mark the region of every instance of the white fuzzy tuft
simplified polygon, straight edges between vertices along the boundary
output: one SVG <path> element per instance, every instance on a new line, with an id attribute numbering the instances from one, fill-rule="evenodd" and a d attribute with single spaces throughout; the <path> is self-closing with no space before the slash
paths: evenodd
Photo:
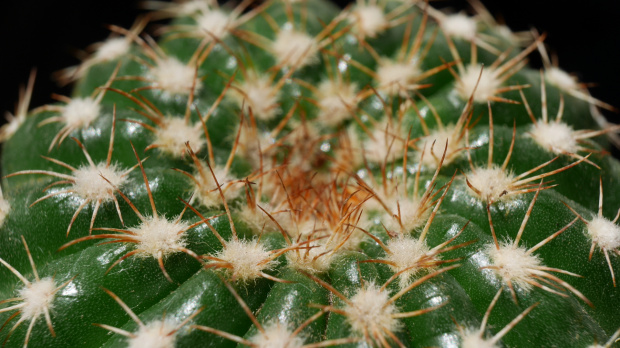
<path id="1" fill-rule="evenodd" d="M 394 264 L 389 267 L 396 273 L 408 268 L 410 269 L 402 273 L 399 278 L 401 289 L 410 284 L 411 277 L 416 275 L 423 269 L 428 269 L 432 266 L 428 264 L 438 259 L 435 257 L 429 257 L 430 250 L 425 241 L 408 236 L 402 236 L 404 237 L 391 239 L 386 246 L 390 252 L 386 255 L 385 260 Z M 416 266 L 412 268 L 409 267 Z"/>
<path id="2" fill-rule="evenodd" d="M 229 16 L 224 12 L 220 10 L 209 10 L 204 12 L 196 18 L 196 21 L 200 31 L 204 32 L 206 36 L 213 38 L 213 37 L 219 40 L 224 39 L 228 35 L 231 22 Z"/>
<path id="3" fill-rule="evenodd" d="M 532 270 L 542 267 L 542 261 L 536 254 L 528 254 L 526 247 L 514 247 L 510 241 L 500 243 L 499 251 L 494 244 L 488 244 L 485 249 L 486 254 L 491 258 L 494 271 L 506 282 L 510 282 L 517 285 L 523 290 L 528 291 L 532 289 L 533 285 L 528 282 L 533 278 Z"/>
<path id="4" fill-rule="evenodd" d="M 187 151 L 186 142 L 188 142 L 195 153 L 199 152 L 206 144 L 206 140 L 203 139 L 203 133 L 202 124 L 198 122 L 193 125 L 188 125 L 183 118 L 177 117 L 165 117 L 162 121 L 158 128 L 156 128 L 154 144 L 163 152 L 177 158 L 185 156 Z"/>
<path id="5" fill-rule="evenodd" d="M 602 249 L 609 251 L 620 249 L 620 226 L 605 218 L 597 216 L 587 223 L 587 231 L 592 241 L 598 245 Z"/>
<path id="6" fill-rule="evenodd" d="M 472 329 L 468 329 L 463 332 L 461 339 L 461 348 L 498 348 L 501 346 L 496 345 L 493 341 L 484 339 L 480 334 L 479 330 Z"/>
<path id="7" fill-rule="evenodd" d="M 92 58 L 94 62 L 105 62 L 114 60 L 124 55 L 130 51 L 131 45 L 130 41 L 123 37 L 117 37 L 108 39 L 100 44 L 94 54 Z"/>
<path id="8" fill-rule="evenodd" d="M 19 290 L 19 297 L 22 298 L 23 306 L 21 309 L 21 317 L 25 320 L 30 320 L 38 318 L 39 316 L 43 314 L 45 309 L 49 310 L 54 299 L 55 295 L 56 286 L 52 278 L 45 278 L 31 283 L 27 286 Z"/>
<path id="9" fill-rule="evenodd" d="M 88 126 L 99 116 L 101 107 L 95 99 L 88 97 L 86 98 L 74 98 L 64 106 L 61 116 L 67 127 L 72 128 L 84 128 Z"/>
<path id="10" fill-rule="evenodd" d="M 243 240 L 233 240 L 227 242 L 225 247 L 214 256 L 228 263 L 233 267 L 230 270 L 233 279 L 237 279 L 245 282 L 253 280 L 262 276 L 262 272 L 273 269 L 278 263 L 271 259 L 271 253 L 265 247 L 256 240 L 249 241 Z M 212 261 L 217 263 L 218 261 Z"/>
<path id="11" fill-rule="evenodd" d="M 342 137 L 342 141 L 339 141 L 339 146 L 333 147 L 334 157 L 340 159 L 340 164 L 345 172 L 346 167 L 349 171 L 353 171 L 364 165 L 364 158 L 362 155 L 362 140 L 358 133 L 356 125 L 352 122 L 345 130 Z M 367 204 L 371 204 L 372 200 L 367 202 Z"/>
<path id="12" fill-rule="evenodd" d="M 296 221 L 288 214 L 286 214 L 287 218 L 278 220 L 280 224 L 293 238 L 300 239 L 310 239 L 316 236 L 316 231 L 322 228 L 321 224 L 313 219 L 309 219 L 305 218 L 299 219 L 301 221 Z"/>
<path id="13" fill-rule="evenodd" d="M 337 126 L 346 120 L 351 118 L 356 108 L 358 99 L 356 93 L 357 89 L 357 85 L 337 81 L 325 80 L 318 85 L 316 98 L 320 109 L 318 119 L 322 125 L 333 127 Z"/>
<path id="14" fill-rule="evenodd" d="M 252 74 L 246 77 L 245 81 L 235 86 L 231 91 L 230 95 L 241 108 L 242 104 L 246 113 L 251 108 L 254 115 L 257 119 L 264 121 L 272 120 L 276 116 L 280 109 L 278 104 L 279 90 L 272 84 L 272 80 L 267 76 L 256 76 Z"/>
<path id="15" fill-rule="evenodd" d="M 380 33 L 384 31 L 388 26 L 388 22 L 384 14 L 383 9 L 375 5 L 365 5 L 363 6 L 358 6 L 348 15 L 348 19 L 353 25 L 353 31 L 363 37 L 375 38 Z"/>
<path id="16" fill-rule="evenodd" d="M 272 231 L 278 231 L 278 227 L 268 215 L 258 208 L 252 209 L 246 204 L 244 204 L 236 211 L 242 221 L 246 223 L 249 226 L 253 233 L 260 233 Z M 288 214 L 273 216 L 281 224 L 290 224 Z M 271 212 L 275 210 L 269 203 L 259 203 L 267 212 Z M 283 223 L 283 219 L 287 220 L 287 222 Z"/>
<path id="17" fill-rule="evenodd" d="M 318 241 L 308 244 L 304 244 L 303 247 L 310 247 L 310 249 L 305 249 L 290 251 L 286 253 L 286 257 L 291 267 L 311 273 L 322 273 L 329 270 L 333 257 L 333 250 L 322 244 L 317 244 Z"/>
<path id="18" fill-rule="evenodd" d="M 114 187 L 120 188 L 127 179 L 122 176 L 122 172 L 118 171 L 114 164 L 107 168 L 105 163 L 100 163 L 95 167 L 89 166 L 82 166 L 72 173 L 75 179 L 72 188 L 79 197 L 85 200 L 92 201 L 98 201 L 105 202 L 113 200 L 114 196 Z M 105 177 L 109 182 L 105 181 L 101 176 Z"/>
<path id="19" fill-rule="evenodd" d="M 546 69 L 544 73 L 547 81 L 554 85 L 562 90 L 569 91 L 577 91 L 581 89 L 578 82 L 577 78 L 560 69 L 556 67 L 551 67 Z"/>
<path id="20" fill-rule="evenodd" d="M 290 168 L 295 168 L 294 174 L 298 175 L 308 171 L 315 171 L 315 164 L 323 159 L 318 158 L 324 154 L 317 145 L 317 141 L 322 135 L 318 128 L 318 124 L 314 122 L 304 122 L 293 118 L 287 123 L 291 130 L 286 136 L 286 142 L 284 146 L 293 150 L 287 154 L 286 165 Z M 282 188 L 279 180 L 272 180 L 274 190 Z M 322 175 L 320 170 L 313 179 L 313 184 L 317 185 L 318 181 Z M 278 149 L 273 149 L 274 154 Z"/>
<path id="21" fill-rule="evenodd" d="M 9 121 L 0 127 L 0 141 L 5 141 L 11 138 L 20 127 L 24 123 L 26 115 L 22 116 L 18 115 L 12 118 L 8 117 L 7 120 Z"/>
<path id="22" fill-rule="evenodd" d="M 371 282 L 364 288 L 360 288 L 354 296 L 350 298 L 351 305 L 343 308 L 348 321 L 354 331 L 359 334 L 369 333 L 372 336 L 379 335 L 383 336 L 387 332 L 395 332 L 400 329 L 401 324 L 397 319 L 393 318 L 393 314 L 399 312 L 393 303 L 388 303 L 390 298 L 387 291 L 381 291 L 380 287 Z"/>
<path id="23" fill-rule="evenodd" d="M 275 153 L 273 145 L 275 143 L 276 139 L 272 137 L 270 133 L 266 131 L 260 131 L 252 127 L 247 122 L 243 124 L 240 134 L 239 141 L 237 146 L 236 155 L 244 158 L 251 163 L 255 169 L 261 166 L 261 155 L 262 155 L 263 160 L 270 157 Z"/>
<path id="24" fill-rule="evenodd" d="M 176 333 L 172 333 L 177 329 L 175 323 L 167 320 L 163 321 L 157 320 L 146 324 L 146 325 L 140 327 L 138 331 L 134 333 L 135 337 L 130 338 L 128 344 L 128 348 L 175 348 Z"/>
<path id="25" fill-rule="evenodd" d="M 393 95 L 407 95 L 407 91 L 414 89 L 421 72 L 419 67 L 416 61 L 406 62 L 398 62 L 385 58 L 379 60 L 376 72 L 377 88 L 380 91 L 392 96 Z"/>
<path id="26" fill-rule="evenodd" d="M 495 70 L 490 67 L 483 67 L 480 65 L 468 65 L 460 75 L 456 82 L 455 88 L 459 96 L 464 100 L 468 100 L 473 93 L 473 101 L 479 103 L 485 103 L 495 96 L 497 89 L 501 87 L 502 81 L 498 77 Z"/>
<path id="27" fill-rule="evenodd" d="M 193 197 L 205 207 L 209 208 L 221 206 L 223 204 L 221 196 L 216 184 L 211 173 L 208 168 L 206 163 L 201 165 L 205 173 L 205 177 L 197 173 L 193 175 L 198 183 L 191 181 L 194 185 L 194 192 Z M 223 191 L 224 197 L 227 201 L 236 197 L 239 192 L 238 186 L 232 185 L 226 185 L 225 183 L 236 179 L 228 174 L 225 168 L 220 166 L 214 166 L 213 171 Z"/>
<path id="28" fill-rule="evenodd" d="M 379 217 L 382 218 L 379 214 L 391 214 L 385 211 L 384 206 L 380 203 L 380 199 L 383 202 L 393 199 L 389 194 L 385 194 L 383 190 L 371 181 L 370 178 L 363 178 L 366 185 L 371 188 L 375 191 L 376 195 L 372 197 L 363 204 L 363 216 L 362 220 L 367 219 L 367 222 L 371 223 Z M 392 186 L 393 181 L 389 181 L 389 185 Z M 389 224 L 391 218 L 386 220 Z M 389 208 L 393 205 L 387 204 Z"/>
<path id="29" fill-rule="evenodd" d="M 576 153 L 579 149 L 577 141 L 573 134 L 573 128 L 570 126 L 562 122 L 556 122 L 554 121 L 550 123 L 539 122 L 536 124 L 532 125 L 529 135 L 540 145 L 544 148 L 556 154 Z"/>
<path id="30" fill-rule="evenodd" d="M 2 199 L 1 190 L 0 192 L 0 227 L 2 226 L 8 215 L 11 209 L 11 206 L 9 202 L 3 198 Z"/>
<path id="31" fill-rule="evenodd" d="M 445 148 L 446 140 L 448 144 L 443 165 L 447 165 L 457 158 L 464 147 L 464 142 L 462 137 L 460 137 L 460 130 L 456 129 L 455 125 L 451 124 L 441 129 L 433 130 L 428 136 L 424 137 L 421 141 L 427 144 L 423 159 L 422 156 L 422 152 L 416 152 L 416 159 L 418 162 L 422 158 L 422 164 L 430 168 L 435 168 L 439 165 Z M 431 144 L 435 143 L 431 153 Z"/>
<path id="32" fill-rule="evenodd" d="M 151 78 L 153 79 L 156 87 L 171 95 L 189 95 L 191 92 L 195 76 L 195 68 L 187 65 L 174 58 L 169 57 L 158 60 L 156 65 L 150 69 L 149 73 Z M 202 84 L 201 84 L 200 80 L 195 80 L 195 89 L 196 91 L 200 89 Z"/>
<path id="33" fill-rule="evenodd" d="M 504 40 L 510 43 L 515 46 L 521 45 L 519 44 L 522 43 L 522 40 L 519 40 L 519 35 L 513 32 L 508 26 L 501 24 L 494 24 L 493 28 L 497 34 L 499 36 Z"/>
<path id="34" fill-rule="evenodd" d="M 384 119 L 371 130 L 372 137 L 366 138 L 363 142 L 363 147 L 357 149 L 357 151 L 361 151 L 363 149 L 366 160 L 373 163 L 383 163 L 387 160 L 388 163 L 398 157 L 402 157 L 404 139 L 407 137 L 403 137 L 399 129 L 395 128 L 394 123 L 388 123 L 386 119 Z"/>
<path id="35" fill-rule="evenodd" d="M 249 340 L 255 344 L 254 348 L 299 348 L 303 347 L 304 343 L 303 339 L 298 336 L 292 337 L 292 331 L 288 329 L 285 325 L 279 322 L 275 322 L 264 326 L 265 333 L 258 333 Z"/>
<path id="36" fill-rule="evenodd" d="M 177 252 L 186 246 L 183 232 L 187 230 L 189 226 L 186 222 L 180 221 L 176 223 L 168 220 L 164 217 L 146 217 L 144 221 L 137 227 L 127 229 L 133 233 L 132 237 L 137 241 L 137 250 L 141 251 L 137 255 L 144 257 L 151 256 L 155 258 L 164 257 Z"/>
<path id="37" fill-rule="evenodd" d="M 467 190 L 474 196 L 485 202 L 496 202 L 502 200 L 511 190 L 511 188 L 514 178 L 512 174 L 505 171 L 498 167 L 489 168 L 477 168 L 475 173 L 471 173 L 467 174 L 467 178 L 472 186 L 480 192 L 480 194 L 471 189 Z"/>
<path id="38" fill-rule="evenodd" d="M 279 31 L 275 40 L 272 44 L 272 51 L 273 51 L 278 65 L 282 65 L 290 67 L 293 66 L 299 68 L 319 62 L 318 55 L 319 48 L 317 43 L 314 38 L 305 33 L 294 30 L 283 29 Z"/>
<path id="39" fill-rule="evenodd" d="M 183 17 L 192 15 L 201 12 L 206 12 L 210 11 L 209 2 L 204 0 L 190 0 L 188 1 L 184 1 L 179 3 L 175 3 L 174 8 L 175 12 L 178 13 L 178 17 Z"/>
<path id="40" fill-rule="evenodd" d="M 477 24 L 475 19 L 464 14 L 459 13 L 446 16 L 441 20 L 441 26 L 445 34 L 453 38 L 460 38 L 469 41 L 471 41 L 475 39 L 477 32 Z"/>
<path id="41" fill-rule="evenodd" d="M 397 195 L 398 197 L 391 197 L 384 200 L 385 204 L 390 208 L 390 212 L 385 214 L 383 221 L 385 221 L 386 227 L 391 231 L 401 232 L 406 234 L 411 232 L 417 228 L 424 225 L 430 213 L 430 210 L 423 211 L 424 208 L 417 199 L 406 197 L 400 197 L 402 195 Z M 399 210 L 400 212 L 400 223 L 398 219 Z"/>

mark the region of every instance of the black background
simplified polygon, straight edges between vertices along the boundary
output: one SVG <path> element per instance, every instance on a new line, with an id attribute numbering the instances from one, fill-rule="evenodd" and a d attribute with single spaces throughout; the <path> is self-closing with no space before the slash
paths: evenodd
<path id="1" fill-rule="evenodd" d="M 82 49 L 91 43 L 105 39 L 109 32 L 103 24 L 116 24 L 126 28 L 130 27 L 136 15 L 142 11 L 137 0 L 67 0 L 45 1 L 26 0 L 16 1 L 3 0 L 0 6 L 0 65 L 1 77 L 0 112 L 13 111 L 18 95 L 18 85 L 26 83 L 30 69 L 37 66 L 38 74 L 31 108 L 51 102 L 50 96 L 52 92 L 69 95 L 70 89 L 57 87 L 50 73 L 79 62 L 72 54 L 75 50 Z M 591 90 L 593 96 L 620 108 L 620 6 L 617 1 L 599 0 L 579 2 L 579 6 L 569 6 L 567 2 L 555 0 L 521 0 L 517 1 L 483 0 L 490 12 L 504 21 L 514 30 L 526 30 L 532 27 L 548 34 L 546 42 L 559 57 L 560 67 L 579 76 L 581 81 L 598 83 Z M 468 9 L 466 0 L 433 2 L 434 6 Z M 606 112 L 607 117 L 620 123 L 620 115 Z M 532 65 L 541 64 L 536 54 L 531 54 Z"/>

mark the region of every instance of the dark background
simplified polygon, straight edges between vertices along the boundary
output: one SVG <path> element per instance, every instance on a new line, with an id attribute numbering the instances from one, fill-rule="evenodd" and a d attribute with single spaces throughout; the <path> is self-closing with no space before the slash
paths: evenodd
<path id="1" fill-rule="evenodd" d="M 3 0 L 0 6 L 0 74 L 2 80 L 0 113 L 13 110 L 18 97 L 18 86 L 26 83 L 31 67 L 38 67 L 38 73 L 31 108 L 51 102 L 50 96 L 52 92 L 69 95 L 70 88 L 59 88 L 51 78 L 50 73 L 79 62 L 72 54 L 75 50 L 84 48 L 91 43 L 105 39 L 109 32 L 103 24 L 116 24 L 128 29 L 139 12 L 138 0 L 101 0 L 97 1 L 73 0 L 58 0 L 54 1 L 28 0 L 15 1 Z M 505 21 L 514 30 L 526 30 L 532 27 L 548 34 L 546 42 L 560 58 L 560 67 L 567 71 L 577 73 L 581 81 L 598 83 L 596 87 L 591 88 L 591 92 L 595 97 L 620 108 L 620 6 L 617 1 L 595 0 L 580 2 L 578 6 L 570 6 L 563 1 L 517 0 L 513 1 L 483 0 L 491 13 Z M 435 7 L 469 8 L 465 0 L 433 1 Z M 605 112 L 611 119 L 619 122 L 620 115 Z M 541 64 L 536 54 L 531 54 L 533 65 Z"/>

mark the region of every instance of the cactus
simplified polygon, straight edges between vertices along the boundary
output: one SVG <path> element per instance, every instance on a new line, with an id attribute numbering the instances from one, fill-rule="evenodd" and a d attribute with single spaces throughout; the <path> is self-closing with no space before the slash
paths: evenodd
<path id="1" fill-rule="evenodd" d="M 542 34 L 512 32 L 496 22 L 476 1 L 477 17 L 442 13 L 423 1 L 361 1 L 341 11 L 324 0 L 252 2 L 220 7 L 209 0 L 171 3 L 146 1 L 152 11 L 129 28 L 111 27 L 112 33 L 81 65 L 61 71 L 61 80 L 74 83 L 73 96 L 57 96 L 58 102 L 30 110 L 33 74 L 9 123 L 1 128 L 3 190 L 0 199 L 0 322 L 0 337 L 6 346 L 63 347 L 188 347 L 192 346 L 309 347 L 339 346 L 356 347 L 612 347 L 620 334 L 620 291 L 616 285 L 620 239 L 618 221 L 620 164 L 604 152 L 619 127 L 602 121 L 598 108 L 614 108 L 594 98 L 574 78 L 550 63 Z M 543 56 L 544 70 L 528 68 L 527 57 L 537 51 Z M 142 32 L 150 21 L 162 21 L 155 38 Z"/>

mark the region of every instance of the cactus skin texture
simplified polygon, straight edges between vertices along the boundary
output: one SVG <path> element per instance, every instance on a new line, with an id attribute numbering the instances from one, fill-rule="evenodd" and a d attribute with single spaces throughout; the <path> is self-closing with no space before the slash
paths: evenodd
<path id="1" fill-rule="evenodd" d="M 324 347 L 613 347 L 620 327 L 620 291 L 616 284 L 620 238 L 617 210 L 620 206 L 620 164 L 603 151 L 617 127 L 600 121 L 597 108 L 613 108 L 593 98 L 570 76 L 548 63 L 542 71 L 529 68 L 524 60 L 537 51 L 547 58 L 542 35 L 509 33 L 476 5 L 478 17 L 443 14 L 422 1 L 361 1 L 343 11 L 322 0 L 274 1 L 220 7 L 207 1 L 145 2 L 154 11 L 128 29 L 112 27 L 113 35 L 79 66 L 63 70 L 63 80 L 75 83 L 74 95 L 29 111 L 28 88 L 12 122 L 1 130 L 3 145 L 0 246 L 0 337 L 5 346 L 58 347 Z M 161 21 L 156 41 L 142 31 L 149 21 Z"/>

